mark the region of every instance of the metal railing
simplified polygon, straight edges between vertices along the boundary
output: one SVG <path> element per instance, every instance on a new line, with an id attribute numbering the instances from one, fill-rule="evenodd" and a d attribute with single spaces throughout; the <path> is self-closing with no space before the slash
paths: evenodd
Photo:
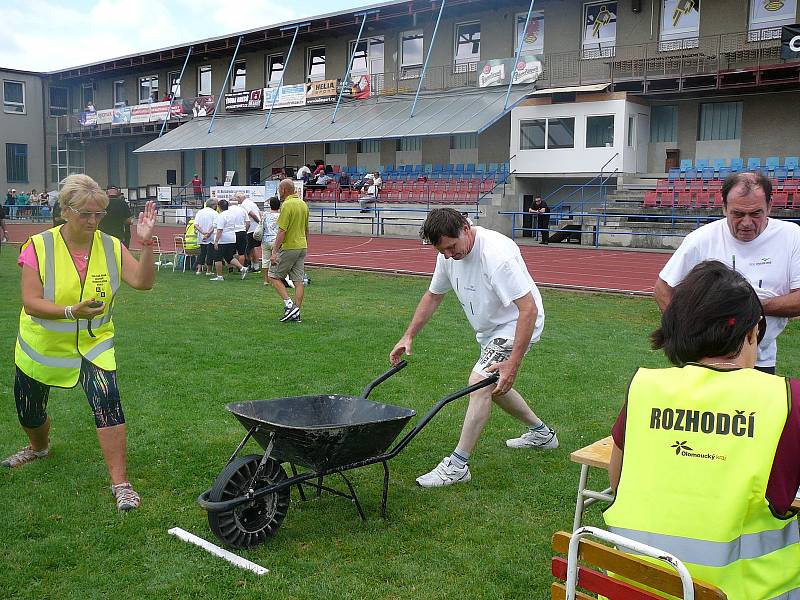
<path id="1" fill-rule="evenodd" d="M 49 222 L 52 218 L 52 210 L 49 205 L 45 205 L 33 204 L 34 205 L 24 204 L 21 205 L 15 204 L 13 205 L 4 205 L 6 217 L 9 221 Z"/>
<path id="2" fill-rule="evenodd" d="M 325 225 L 340 224 L 369 228 L 369 234 L 373 236 L 391 235 L 393 228 L 413 226 L 421 226 L 431 208 L 404 208 L 384 207 L 377 205 L 372 208 L 368 214 L 363 214 L 358 207 L 323 207 L 309 207 L 309 225 L 318 225 L 320 234 L 324 233 Z M 480 212 L 476 210 L 464 210 L 462 214 L 477 220 L 480 216 Z"/>

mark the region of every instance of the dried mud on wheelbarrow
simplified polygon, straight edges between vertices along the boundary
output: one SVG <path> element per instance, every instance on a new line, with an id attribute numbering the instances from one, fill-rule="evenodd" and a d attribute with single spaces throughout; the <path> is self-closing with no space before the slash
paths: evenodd
<path id="1" fill-rule="evenodd" d="M 398 443 L 388 449 L 416 412 L 411 409 L 371 401 L 366 399 L 375 387 L 408 365 L 403 361 L 369 384 L 359 397 L 339 395 L 304 396 L 235 403 L 226 406 L 246 429 L 247 433 L 210 489 L 199 496 L 198 503 L 208 511 L 209 525 L 216 536 L 229 547 L 246 548 L 261 544 L 276 533 L 288 511 L 291 486 L 296 486 L 303 501 L 309 488 L 319 496 L 323 491 L 352 500 L 362 520 L 366 518 L 355 490 L 344 471 L 378 463 L 383 464 L 384 476 L 381 516 L 385 518 L 389 479 L 388 461 L 396 456 L 446 404 L 495 382 L 496 376 L 455 392 L 438 401 Z M 264 449 L 264 455 L 238 456 L 241 450 L 251 437 Z M 347 492 L 324 485 L 324 477 L 333 474 L 340 476 L 347 486 Z M 289 464 L 292 476 L 287 475 L 283 463 Z M 306 469 L 298 473 L 297 466 Z"/>

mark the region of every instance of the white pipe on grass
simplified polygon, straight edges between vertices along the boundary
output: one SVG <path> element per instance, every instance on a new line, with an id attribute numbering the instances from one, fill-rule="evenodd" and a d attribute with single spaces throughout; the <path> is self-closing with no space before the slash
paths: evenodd
<path id="1" fill-rule="evenodd" d="M 253 572 L 259 575 L 269 574 L 269 570 L 222 548 L 204 539 L 194 535 L 178 527 L 168 529 L 168 533 L 173 535 L 186 542 L 193 544 L 202 548 L 208 552 L 225 560 L 236 566 Z"/>

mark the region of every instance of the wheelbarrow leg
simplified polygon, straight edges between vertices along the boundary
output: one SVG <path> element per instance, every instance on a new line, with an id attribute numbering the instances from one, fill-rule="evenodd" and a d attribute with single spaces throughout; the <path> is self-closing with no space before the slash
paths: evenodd
<path id="1" fill-rule="evenodd" d="M 322 491 L 323 477 L 321 476 L 317 478 L 316 490 L 317 490 L 316 496 L 320 499 Z"/>
<path id="2" fill-rule="evenodd" d="M 383 495 L 382 497 L 381 510 L 380 514 L 382 519 L 386 519 L 386 511 L 388 494 L 389 476 L 389 472 L 388 465 L 387 461 L 382 461 L 384 472 Z"/>
<path id="3" fill-rule="evenodd" d="M 302 482 L 298 482 L 296 485 L 300 496 L 302 501 L 306 501 L 306 498 Z M 296 467 L 293 463 L 290 463 L 290 467 L 294 478 L 299 474 Z"/>
<path id="4" fill-rule="evenodd" d="M 336 471 L 342 478 L 346 483 L 349 489 L 351 495 L 350 497 L 352 501 L 355 505 L 360 516 L 363 522 L 367 520 L 357 496 L 356 492 L 348 478 L 340 471 Z"/>

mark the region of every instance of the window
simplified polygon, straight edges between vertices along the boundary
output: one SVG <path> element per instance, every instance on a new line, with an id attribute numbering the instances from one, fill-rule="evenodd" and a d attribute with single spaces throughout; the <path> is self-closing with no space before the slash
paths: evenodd
<path id="1" fill-rule="evenodd" d="M 359 75 L 364 74 L 383 73 L 384 41 L 383 35 L 369 38 L 360 41 L 353 57 L 353 61 L 351 67 L 351 73 Z M 349 45 L 349 50 L 352 56 L 355 41 L 351 41 Z"/>
<path id="2" fill-rule="evenodd" d="M 139 103 L 144 103 L 159 100 L 158 88 L 159 86 L 159 80 L 157 75 L 152 75 L 139 78 L 139 95 L 138 99 Z"/>
<path id="3" fill-rule="evenodd" d="M 83 84 L 81 89 L 82 95 L 82 106 L 87 107 L 91 104 L 93 107 L 94 103 L 94 84 L 90 83 L 86 84 Z"/>
<path id="4" fill-rule="evenodd" d="M 404 137 L 397 140 L 397 151 L 410 152 L 421 152 L 421 139 L 418 137 Z"/>
<path id="5" fill-rule="evenodd" d="M 677 120 L 677 105 L 665 105 L 661 106 L 651 106 L 650 129 L 650 143 L 676 142 Z"/>
<path id="6" fill-rule="evenodd" d="M 401 34 L 401 66 L 405 67 L 422 66 L 424 61 L 424 36 L 422 30 L 406 31 Z"/>
<path id="7" fill-rule="evenodd" d="M 520 150 L 534 150 L 574 148 L 574 117 L 567 118 L 554 118 L 523 121 L 520 124 Z"/>
<path id="8" fill-rule="evenodd" d="M 237 61 L 234 65 L 231 82 L 231 91 L 242 91 L 246 89 L 246 61 Z"/>
<path id="9" fill-rule="evenodd" d="M 55 87 L 49 87 L 49 108 L 50 116 L 63 116 L 69 114 L 69 91 L 67 88 Z"/>
<path id="10" fill-rule="evenodd" d="M 629 116 L 628 119 L 627 142 L 627 147 L 633 147 L 634 145 L 635 124 L 635 120 L 634 116 Z"/>
<path id="11" fill-rule="evenodd" d="M 544 49 L 544 11 L 533 11 L 528 26 L 527 30 L 523 32 L 527 15 L 527 13 L 516 14 L 516 38 L 515 53 L 519 46 L 522 42 L 522 52 L 543 53 Z"/>
<path id="12" fill-rule="evenodd" d="M 285 62 L 284 54 L 279 54 L 277 55 L 270 55 L 267 59 L 267 72 L 265 80 L 267 84 L 267 87 L 275 87 L 279 86 L 284 72 Z"/>
<path id="13" fill-rule="evenodd" d="M 474 63 L 480 60 L 480 23 L 456 24 L 454 59 L 454 64 Z"/>
<path id="14" fill-rule="evenodd" d="M 172 94 L 175 99 L 181 96 L 181 91 L 180 72 L 169 72 L 168 75 L 168 85 L 169 87 L 168 91 Z"/>
<path id="15" fill-rule="evenodd" d="M 113 81 L 113 100 L 115 106 L 122 104 L 127 104 L 127 97 L 125 89 L 125 80 Z"/>
<path id="16" fill-rule="evenodd" d="M 338 154 L 343 155 L 347 153 L 346 142 L 330 142 L 325 144 L 325 154 Z"/>
<path id="17" fill-rule="evenodd" d="M 796 0 L 769 2 L 750 0 L 748 41 L 754 41 L 781 38 L 781 29 L 783 25 L 790 25 L 797 22 L 795 18 L 797 7 Z"/>
<path id="18" fill-rule="evenodd" d="M 3 90 L 4 112 L 9 113 L 16 113 L 23 114 L 26 112 L 25 107 L 25 83 L 16 81 L 7 81 L 3 80 Z"/>
<path id="19" fill-rule="evenodd" d="M 380 140 L 360 140 L 358 143 L 357 153 L 380 153 Z"/>
<path id="20" fill-rule="evenodd" d="M 702 141 L 717 140 L 729 140 L 740 139 L 743 102 L 718 102 L 700 104 L 700 115 L 698 133 L 698 140 Z"/>
<path id="21" fill-rule="evenodd" d="M 583 58 L 587 59 L 614 56 L 615 50 L 617 23 L 617 2 L 602 1 L 584 4 L 583 49 Z"/>
<path id="22" fill-rule="evenodd" d="M 450 137 L 450 150 L 467 150 L 476 149 L 478 146 L 478 136 L 475 134 L 464 134 L 460 135 L 455 135 Z"/>
<path id="23" fill-rule="evenodd" d="M 7 176 L 6 178 L 9 183 L 28 183 L 27 153 L 27 144 L 22 144 L 6 143 L 6 156 Z"/>
<path id="24" fill-rule="evenodd" d="M 603 116 L 587 116 L 586 148 L 600 148 L 608 146 L 613 146 L 614 140 L 614 115 L 607 115 Z"/>
<path id="25" fill-rule="evenodd" d="M 212 70 L 211 65 L 203 65 L 198 68 L 198 81 L 197 96 L 209 96 L 212 92 Z"/>
<path id="26" fill-rule="evenodd" d="M 325 72 L 326 54 L 325 47 L 316 47 L 314 48 L 309 48 L 307 55 L 307 65 L 308 81 L 319 81 L 325 79 Z"/>

